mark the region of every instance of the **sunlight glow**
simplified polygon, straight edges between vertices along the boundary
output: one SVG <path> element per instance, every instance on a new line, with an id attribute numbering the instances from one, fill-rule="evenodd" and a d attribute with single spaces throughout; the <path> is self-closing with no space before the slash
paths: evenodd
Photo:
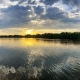
<path id="1" fill-rule="evenodd" d="M 33 30 L 34 29 L 30 30 L 28 30 L 27 29 L 26 34 L 31 34 Z"/>

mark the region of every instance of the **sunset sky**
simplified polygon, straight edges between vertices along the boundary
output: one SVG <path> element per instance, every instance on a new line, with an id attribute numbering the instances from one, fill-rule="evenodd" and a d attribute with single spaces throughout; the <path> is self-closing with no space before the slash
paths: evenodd
<path id="1" fill-rule="evenodd" d="M 0 0 L 0 35 L 5 35 L 12 34 L 10 35 L 14 34 L 14 35 L 18 34 L 22 35 L 29 34 L 34 34 L 41 33 L 39 34 L 46 33 L 52 33 L 69 32 L 79 32 L 80 30 L 80 0 Z"/>

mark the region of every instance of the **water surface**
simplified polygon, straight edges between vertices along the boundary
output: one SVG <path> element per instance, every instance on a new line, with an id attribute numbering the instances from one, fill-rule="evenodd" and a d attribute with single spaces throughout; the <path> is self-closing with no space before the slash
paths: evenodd
<path id="1" fill-rule="evenodd" d="M 40 39 L 18 38 L 4 38 L 0 39 L 0 80 L 80 80 L 80 42 L 78 41 L 62 40 L 54 39 L 56 40 L 48 39 Z"/>

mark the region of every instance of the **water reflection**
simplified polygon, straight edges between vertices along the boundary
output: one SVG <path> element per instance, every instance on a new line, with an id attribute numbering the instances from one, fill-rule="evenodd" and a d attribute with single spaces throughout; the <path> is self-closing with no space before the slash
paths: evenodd
<path id="1" fill-rule="evenodd" d="M 80 80 L 80 49 L 79 51 L 80 47 L 79 41 L 60 40 L 37 39 L 28 39 L 24 38 L 20 39 L 6 39 L 2 38 L 4 39 L 0 39 L 0 80 Z"/>

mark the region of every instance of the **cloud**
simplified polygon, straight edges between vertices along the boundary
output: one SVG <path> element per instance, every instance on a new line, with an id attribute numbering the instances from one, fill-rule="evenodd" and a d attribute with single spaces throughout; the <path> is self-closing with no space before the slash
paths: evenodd
<path id="1" fill-rule="evenodd" d="M 44 11 L 44 9 L 40 6 L 36 7 L 34 7 L 34 10 L 36 14 L 41 15 Z"/>
<path id="2" fill-rule="evenodd" d="M 15 0 L 14 2 L 13 2 L 9 0 L 0 0 L 0 8 L 7 8 L 12 5 L 17 5 L 18 3 L 19 2 Z"/>
<path id="3" fill-rule="evenodd" d="M 28 28 L 32 28 L 35 29 L 33 28 L 37 29 L 35 28 L 39 29 L 37 28 L 41 29 L 40 28 L 44 29 L 45 27 L 50 29 L 55 28 L 55 29 L 60 28 L 58 29 L 63 28 L 63 27 L 61 27 L 61 24 L 64 24 L 64 29 L 65 28 L 70 28 L 66 25 L 69 24 L 73 24 L 73 26 L 75 26 L 74 24 L 79 24 L 80 20 L 80 11 L 79 7 L 80 1 L 78 0 L 0 0 L 0 28 L 12 28 L 10 27 L 15 28 L 15 27 L 18 28 L 26 26 L 24 27 Z M 56 24 L 60 24 L 60 27 L 59 25 L 57 26 Z M 33 23 L 38 23 L 36 24 Z M 77 28 L 79 28 L 78 26 Z"/>
<path id="4" fill-rule="evenodd" d="M 60 0 L 43 0 L 43 1 L 46 5 L 51 5 Z M 42 1 L 42 0 L 41 0 Z"/>
<path id="5" fill-rule="evenodd" d="M 63 13 L 64 14 L 64 12 L 62 12 L 59 8 L 53 7 L 55 8 L 49 8 L 47 9 L 47 13 L 46 16 L 50 19 L 54 19 L 52 20 L 56 19 L 54 20 L 59 19 L 60 19 L 64 17 Z"/>
<path id="6" fill-rule="evenodd" d="M 68 15 L 68 13 L 67 12 L 63 12 L 63 11 L 56 7 L 51 7 L 46 10 L 46 14 L 45 15 L 41 15 L 41 19 L 45 19 L 46 21 L 46 19 L 55 20 L 64 21 L 65 20 L 69 20 Z"/>
<path id="7" fill-rule="evenodd" d="M 78 7 L 80 6 L 80 0 L 62 0 L 64 4 L 70 5 Z"/>
<path id="8" fill-rule="evenodd" d="M 25 7 L 16 5 L 17 6 L 11 6 L 7 9 L 2 9 L 1 11 L 3 16 L 3 20 L 2 18 L 0 24 L 3 26 L 7 26 L 5 27 L 9 26 L 13 25 L 13 26 L 17 24 L 18 26 L 18 24 L 27 23 L 30 19 L 29 18 L 29 14 L 30 16 L 31 12 L 27 11 L 31 8 L 28 6 Z"/>

